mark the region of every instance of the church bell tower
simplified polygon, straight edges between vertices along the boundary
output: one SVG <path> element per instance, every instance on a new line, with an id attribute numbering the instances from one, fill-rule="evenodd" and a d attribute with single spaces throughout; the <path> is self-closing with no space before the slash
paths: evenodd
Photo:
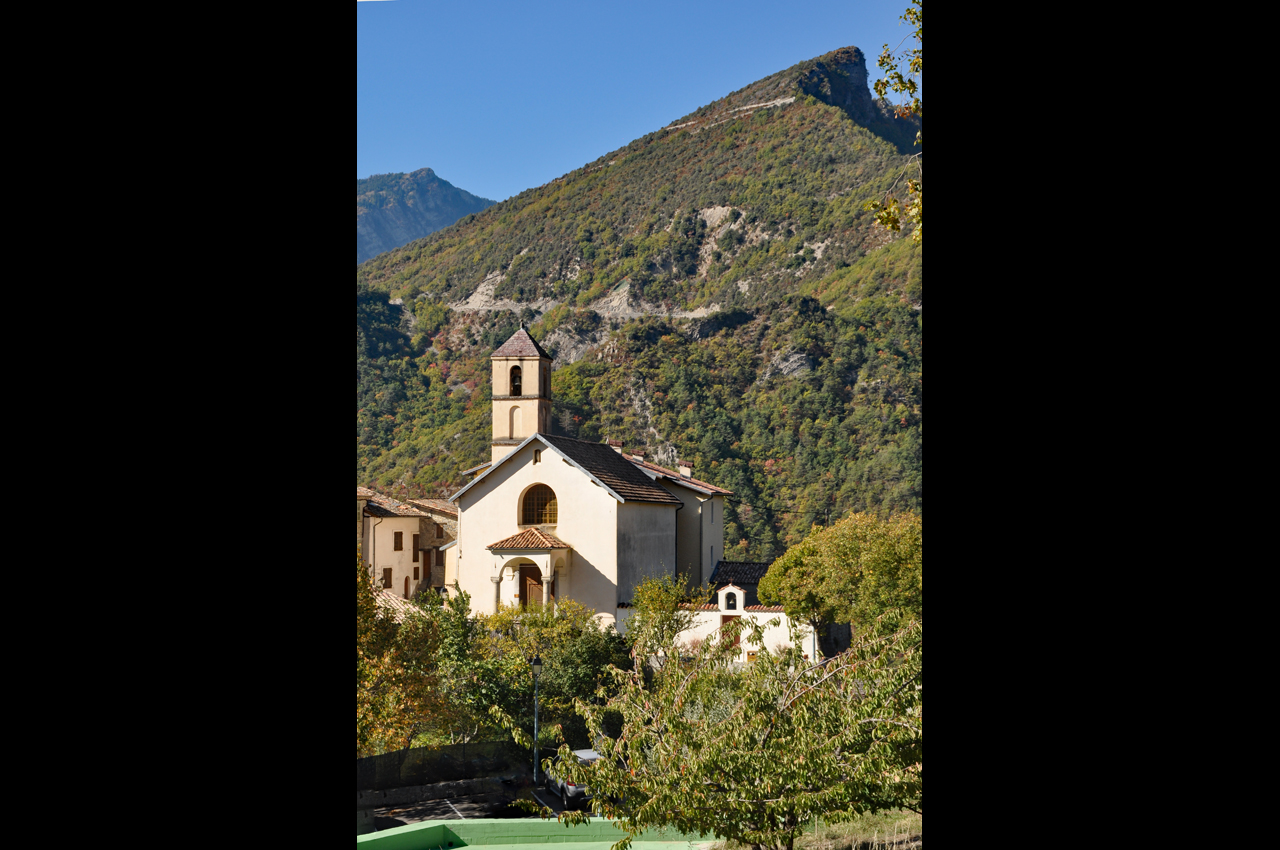
<path id="1" fill-rule="evenodd" d="M 525 439 L 535 433 L 549 433 L 551 420 L 550 376 L 551 358 L 523 327 L 492 353 L 492 461 L 497 462 Z"/>

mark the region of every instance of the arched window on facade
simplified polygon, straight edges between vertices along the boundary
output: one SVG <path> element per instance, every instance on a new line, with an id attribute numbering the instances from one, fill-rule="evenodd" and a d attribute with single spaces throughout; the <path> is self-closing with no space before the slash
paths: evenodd
<path id="1" fill-rule="evenodd" d="M 525 493 L 522 508 L 522 525 L 533 525 L 556 524 L 558 520 L 558 509 L 556 495 L 548 485 L 538 484 Z"/>
<path id="2" fill-rule="evenodd" d="M 518 366 L 513 366 L 510 371 L 510 395 L 517 396 L 522 395 L 521 386 L 521 368 Z"/>
<path id="3" fill-rule="evenodd" d="M 732 593 L 728 593 L 726 596 L 726 610 L 736 610 L 737 606 L 736 594 Z"/>

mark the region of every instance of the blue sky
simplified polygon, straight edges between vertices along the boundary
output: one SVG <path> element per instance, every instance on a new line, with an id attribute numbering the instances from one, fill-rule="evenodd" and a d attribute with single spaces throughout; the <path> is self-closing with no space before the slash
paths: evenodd
<path id="1" fill-rule="evenodd" d="M 552 180 L 753 81 L 839 47 L 855 45 L 866 53 L 871 81 L 881 76 L 874 61 L 885 42 L 894 48 L 910 31 L 900 19 L 908 0 L 810 0 L 802 4 L 753 0 L 619 3 L 615 2 L 514 2 L 495 0 L 445 3 L 422 0 L 357 1 L 357 177 L 431 167 L 443 179 L 474 194 L 499 201 Z"/>

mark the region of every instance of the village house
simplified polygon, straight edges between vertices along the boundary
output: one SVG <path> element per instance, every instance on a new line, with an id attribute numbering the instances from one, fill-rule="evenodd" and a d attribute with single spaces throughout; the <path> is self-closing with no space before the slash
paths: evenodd
<path id="1" fill-rule="evenodd" d="M 401 502 L 358 486 L 357 495 L 359 514 L 358 543 L 362 556 L 384 593 L 390 592 L 408 600 L 421 590 L 433 589 L 438 592 L 446 583 L 446 549 L 457 537 L 457 513 L 451 504 L 437 500 L 413 500 Z"/>

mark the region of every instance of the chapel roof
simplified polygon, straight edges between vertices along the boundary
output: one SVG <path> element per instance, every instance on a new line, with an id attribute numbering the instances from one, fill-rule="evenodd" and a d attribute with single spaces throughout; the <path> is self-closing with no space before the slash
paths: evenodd
<path id="1" fill-rule="evenodd" d="M 538 437 L 563 454 L 626 501 L 635 501 L 681 505 L 682 501 L 657 484 L 632 463 L 604 443 L 588 442 L 567 437 L 539 434 Z"/>
<path id="2" fill-rule="evenodd" d="M 772 562 L 740 562 L 721 560 L 717 564 L 711 575 L 710 580 L 711 584 L 729 583 L 758 584 L 765 575 Z"/>
<path id="3" fill-rule="evenodd" d="M 548 359 L 552 359 L 530 335 L 526 330 L 522 327 L 497 349 L 493 353 L 490 357 L 540 357 Z"/>
<path id="4" fill-rule="evenodd" d="M 492 550 L 532 549 L 539 550 L 564 549 L 572 548 L 569 544 L 537 528 L 531 528 L 489 545 L 485 548 Z"/>

